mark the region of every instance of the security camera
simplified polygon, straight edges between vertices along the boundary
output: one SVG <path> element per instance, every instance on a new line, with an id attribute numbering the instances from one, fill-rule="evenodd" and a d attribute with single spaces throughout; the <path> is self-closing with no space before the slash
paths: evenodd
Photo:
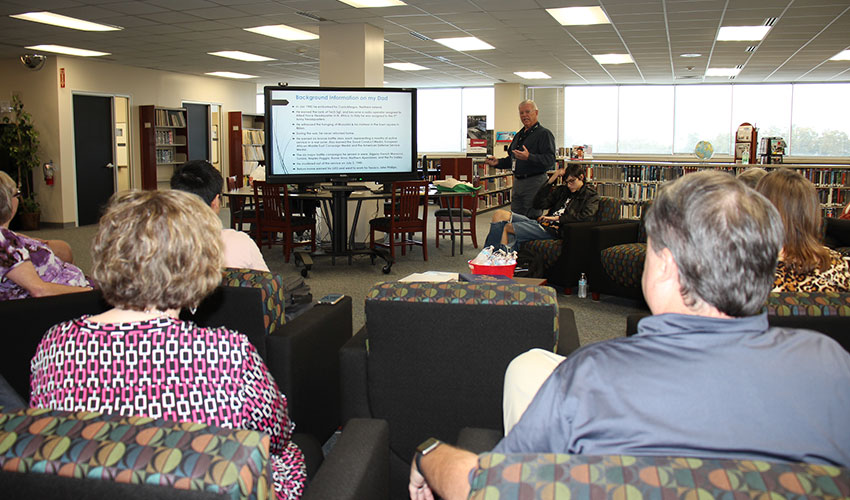
<path id="1" fill-rule="evenodd" d="M 21 63 L 28 68 L 35 71 L 40 69 L 44 66 L 47 56 L 38 54 L 25 54 L 20 57 Z"/>

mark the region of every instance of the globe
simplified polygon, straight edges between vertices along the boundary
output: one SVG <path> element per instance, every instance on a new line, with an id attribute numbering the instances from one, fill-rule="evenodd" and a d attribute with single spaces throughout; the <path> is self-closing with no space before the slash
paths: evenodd
<path id="1" fill-rule="evenodd" d="M 714 152 L 713 147 L 710 142 L 706 141 L 700 141 L 696 144 L 694 152 L 697 158 L 702 160 L 706 160 L 711 158 Z"/>

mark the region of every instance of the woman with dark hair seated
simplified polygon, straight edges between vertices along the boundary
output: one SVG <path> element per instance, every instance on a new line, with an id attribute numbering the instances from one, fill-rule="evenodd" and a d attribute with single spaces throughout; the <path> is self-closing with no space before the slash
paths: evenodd
<path id="1" fill-rule="evenodd" d="M 91 289 L 89 281 L 81 270 L 69 262 L 62 259 L 56 252 L 66 259 L 71 258 L 70 247 L 64 242 L 50 242 L 29 237 L 10 230 L 9 224 L 17 211 L 20 201 L 20 193 L 13 179 L 0 170 L 0 301 L 86 291 Z M 51 249 L 51 244 L 62 245 Z"/>
<path id="2" fill-rule="evenodd" d="M 290 440 L 294 426 L 287 414 L 287 402 L 253 345 L 244 335 L 224 328 L 203 328 L 178 318 L 181 308 L 193 309 L 221 283 L 222 247 L 220 219 L 194 194 L 172 191 L 135 191 L 113 194 L 92 244 L 93 277 L 112 309 L 95 316 L 85 316 L 53 326 L 42 340 L 32 361 L 31 406 L 74 411 L 97 411 L 205 423 L 222 427 L 258 430 L 271 436 L 272 470 L 278 499 L 299 498 L 307 476 L 301 450 Z"/>
<path id="3" fill-rule="evenodd" d="M 814 185 L 799 173 L 787 168 L 781 168 L 771 172 L 762 178 L 757 185 L 756 190 L 768 198 L 778 210 L 785 228 L 785 236 L 777 267 L 773 291 L 806 292 L 843 292 L 850 291 L 850 268 L 846 259 L 839 253 L 824 246 L 821 235 L 821 208 Z"/>

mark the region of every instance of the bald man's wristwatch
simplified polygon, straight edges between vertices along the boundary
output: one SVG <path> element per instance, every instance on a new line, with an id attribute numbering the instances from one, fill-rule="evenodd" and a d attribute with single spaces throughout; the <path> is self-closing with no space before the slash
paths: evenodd
<path id="1" fill-rule="evenodd" d="M 429 453 L 442 443 L 438 439 L 431 437 L 417 446 L 416 451 L 414 458 L 417 470 L 420 474 L 422 473 L 421 466 L 421 458 Z"/>

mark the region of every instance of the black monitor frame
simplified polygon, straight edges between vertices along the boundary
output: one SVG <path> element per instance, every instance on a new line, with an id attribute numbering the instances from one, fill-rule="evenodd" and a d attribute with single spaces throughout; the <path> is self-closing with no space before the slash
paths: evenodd
<path id="1" fill-rule="evenodd" d="M 265 124 L 266 136 L 264 148 L 267 181 L 271 183 L 288 184 L 313 184 L 325 182 L 331 182 L 335 184 L 345 184 L 349 182 L 358 182 L 371 181 L 385 183 L 400 180 L 410 180 L 419 178 L 417 159 L 417 104 L 415 88 L 352 87 L 317 87 L 295 86 L 265 86 L 264 90 Z M 349 93 L 353 92 L 366 94 L 407 93 L 411 95 L 411 147 L 409 168 L 402 171 L 388 173 L 370 171 L 356 172 L 342 172 L 334 171 L 333 166 L 328 166 L 327 171 L 296 174 L 274 173 L 274 163 L 276 159 L 272 153 L 272 135 L 274 128 L 274 120 L 272 110 L 274 103 L 271 98 L 272 92 L 281 90 L 311 92 L 332 92 L 336 91 Z"/>

